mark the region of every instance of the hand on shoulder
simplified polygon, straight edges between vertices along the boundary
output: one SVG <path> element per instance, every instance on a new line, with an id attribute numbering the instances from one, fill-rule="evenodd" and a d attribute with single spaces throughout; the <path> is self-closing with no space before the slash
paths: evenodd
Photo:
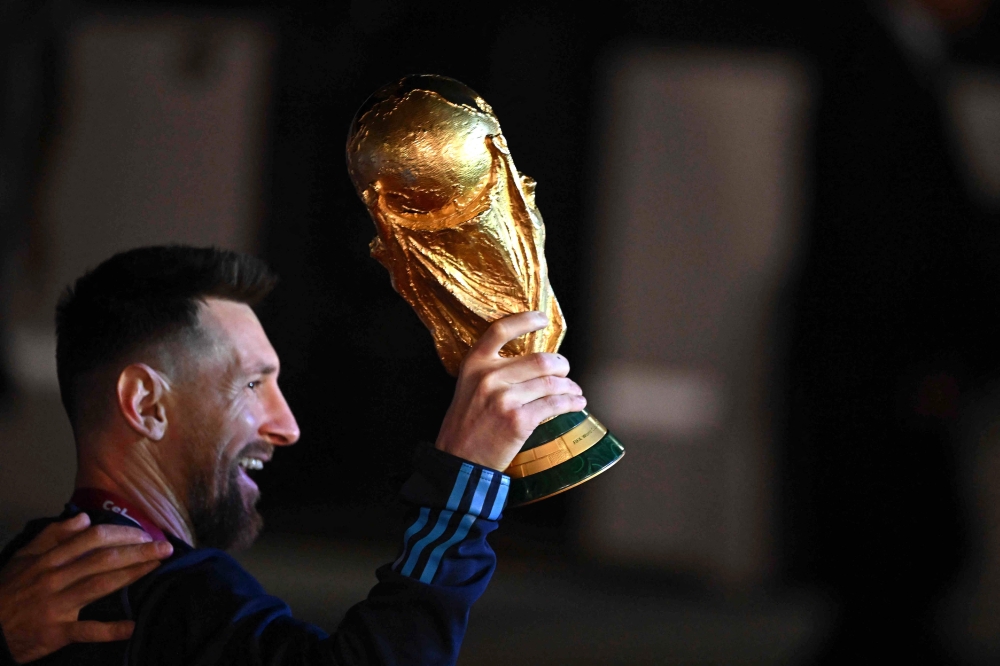
<path id="1" fill-rule="evenodd" d="M 111 622 L 79 621 L 78 614 L 83 607 L 139 579 L 157 567 L 172 551 L 172 545 L 163 541 L 152 542 L 149 536 L 137 528 L 112 525 L 91 526 L 88 514 L 82 513 L 68 520 L 52 523 L 16 553 L 0 572 L 0 624 L 11 655 L 19 663 L 37 660 L 73 642 L 102 642 L 124 640 L 131 636 L 134 624 L 130 621 Z"/>

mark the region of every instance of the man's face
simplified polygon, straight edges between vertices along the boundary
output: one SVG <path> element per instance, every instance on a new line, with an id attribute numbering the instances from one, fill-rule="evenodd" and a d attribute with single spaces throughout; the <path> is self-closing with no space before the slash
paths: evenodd
<path id="1" fill-rule="evenodd" d="M 275 447 L 293 444 L 300 438 L 298 426 L 278 386 L 279 360 L 255 314 L 247 305 L 219 299 L 207 299 L 200 312 L 200 328 L 204 340 L 185 362 L 174 388 L 176 407 L 170 426 L 182 461 L 177 467 L 182 475 L 176 488 L 186 488 L 186 504 L 198 546 L 228 549 L 250 546 L 262 527 L 262 520 L 255 508 L 260 492 L 250 475 L 270 459 Z"/>

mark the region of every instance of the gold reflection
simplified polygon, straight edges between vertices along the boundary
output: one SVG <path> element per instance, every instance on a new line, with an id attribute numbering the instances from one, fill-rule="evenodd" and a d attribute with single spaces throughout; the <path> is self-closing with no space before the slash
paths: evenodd
<path id="1" fill-rule="evenodd" d="M 509 343 L 500 353 L 506 356 L 558 349 L 565 332 L 565 322 L 550 285 L 543 251 L 545 229 L 534 199 L 534 181 L 516 170 L 498 121 L 490 106 L 468 87 L 444 76 L 410 76 L 379 90 L 362 107 L 352 125 L 347 144 L 347 169 L 375 224 L 377 235 L 371 244 L 371 254 L 389 271 L 394 288 L 409 302 L 433 336 L 438 354 L 448 371 L 455 376 L 466 353 L 491 322 L 506 315 L 537 309 L 549 315 L 550 326 Z"/>

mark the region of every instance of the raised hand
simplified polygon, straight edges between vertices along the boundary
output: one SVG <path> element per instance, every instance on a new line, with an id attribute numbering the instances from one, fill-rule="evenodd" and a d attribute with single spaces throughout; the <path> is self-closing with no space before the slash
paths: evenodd
<path id="1" fill-rule="evenodd" d="M 538 425 L 549 418 L 565 413 L 583 409 L 587 403 L 579 386 L 567 377 L 570 366 L 565 357 L 554 353 L 537 353 L 511 358 L 499 356 L 500 349 L 512 339 L 546 327 L 548 318 L 541 312 L 528 312 L 508 316 L 493 323 L 467 355 L 461 367 L 453 400 L 445 417 L 435 445 L 438 449 L 475 463 L 501 471 L 506 469 L 527 438 Z"/>
<path id="2" fill-rule="evenodd" d="M 154 541 L 139 528 L 111 525 L 90 526 L 90 518 L 82 512 L 74 518 L 50 525 L 16 554 L 0 572 L 0 626 L 14 660 L 23 663 L 41 658 L 72 642 L 106 642 L 129 639 L 134 628 L 132 621 L 107 622 L 77 621 L 80 609 L 92 602 L 136 581 L 154 569 L 172 553 L 172 546 L 166 541 Z"/>

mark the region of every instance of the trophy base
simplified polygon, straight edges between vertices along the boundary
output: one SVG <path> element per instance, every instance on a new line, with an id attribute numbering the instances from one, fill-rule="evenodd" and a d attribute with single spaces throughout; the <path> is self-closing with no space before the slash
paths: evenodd
<path id="1" fill-rule="evenodd" d="M 589 480 L 610 468 L 623 457 L 625 450 L 621 443 L 585 410 L 561 415 L 540 425 L 528 439 L 505 473 L 511 477 L 508 499 L 508 507 L 524 506 L 566 491 Z"/>

